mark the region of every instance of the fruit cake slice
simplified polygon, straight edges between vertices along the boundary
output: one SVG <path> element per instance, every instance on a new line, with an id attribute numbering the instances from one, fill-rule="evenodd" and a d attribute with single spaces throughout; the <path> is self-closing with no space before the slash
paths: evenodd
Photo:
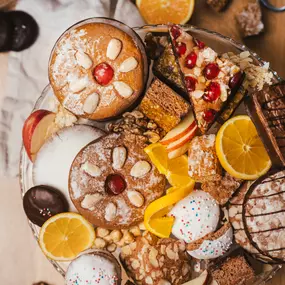
<path id="1" fill-rule="evenodd" d="M 179 25 L 174 25 L 169 28 L 170 36 L 176 57 L 179 64 L 182 77 L 189 96 L 190 101 L 193 107 L 198 126 L 202 133 L 206 132 L 224 107 L 227 100 L 236 93 L 243 80 L 244 75 L 240 68 L 228 59 L 221 57 L 212 49 L 199 40 L 192 37 L 189 33 L 184 31 Z"/>

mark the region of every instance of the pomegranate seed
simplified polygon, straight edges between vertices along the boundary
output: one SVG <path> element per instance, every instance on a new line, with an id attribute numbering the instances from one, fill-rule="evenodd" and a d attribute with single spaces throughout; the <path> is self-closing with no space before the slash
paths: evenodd
<path id="1" fill-rule="evenodd" d="M 205 43 L 197 39 L 195 39 L 195 42 L 199 49 L 201 49 L 205 48 Z"/>
<path id="2" fill-rule="evenodd" d="M 181 34 L 181 31 L 179 27 L 175 25 L 173 25 L 170 30 L 172 36 L 175 41 Z"/>
<path id="3" fill-rule="evenodd" d="M 235 74 L 233 76 L 230 80 L 229 83 L 229 87 L 232 89 L 236 87 L 240 84 L 241 84 L 242 76 L 243 75 L 241 71 L 240 71 Z"/>
<path id="4" fill-rule="evenodd" d="M 105 191 L 110 195 L 117 195 L 121 193 L 125 190 L 126 186 L 126 183 L 124 179 L 121 175 L 117 174 L 111 174 L 106 178 L 105 185 Z"/>
<path id="5" fill-rule="evenodd" d="M 195 67 L 197 59 L 197 54 L 193 51 L 188 55 L 187 56 L 185 60 L 185 64 L 187 68 L 192 69 Z"/>
<path id="6" fill-rule="evenodd" d="M 180 57 L 186 53 L 186 44 L 181 42 L 179 42 L 175 44 L 176 51 L 179 57 Z"/>
<path id="7" fill-rule="evenodd" d="M 220 70 L 217 64 L 214 63 L 210 63 L 205 67 L 203 72 L 205 77 L 209 80 L 211 80 L 217 77 L 220 71 Z"/>
<path id="8" fill-rule="evenodd" d="M 187 87 L 188 92 L 192 92 L 195 91 L 196 87 L 197 80 L 193 77 L 189 76 L 186 76 L 185 79 L 186 89 Z"/>
<path id="9" fill-rule="evenodd" d="M 216 82 L 211 82 L 209 86 L 208 86 L 204 95 L 203 96 L 204 100 L 208 102 L 213 102 L 219 98 L 221 94 L 221 91 L 220 84 Z"/>
<path id="10" fill-rule="evenodd" d="M 112 79 L 114 75 L 114 71 L 112 67 L 107 63 L 103 62 L 105 63 L 101 63 L 96 66 L 94 72 L 94 76 L 97 82 L 101 85 L 107 85 Z"/>
<path id="11" fill-rule="evenodd" d="M 206 110 L 205 110 L 203 114 L 203 119 L 207 122 L 209 123 L 213 121 L 215 117 L 216 112 L 214 111 L 216 110 L 210 109 Z"/>

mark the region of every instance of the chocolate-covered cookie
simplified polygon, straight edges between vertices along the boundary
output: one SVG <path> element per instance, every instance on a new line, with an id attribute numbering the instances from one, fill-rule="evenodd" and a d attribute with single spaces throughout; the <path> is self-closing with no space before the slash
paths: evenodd
<path id="1" fill-rule="evenodd" d="M 7 13 L 7 16 L 12 23 L 13 27 L 12 36 L 12 41 L 11 50 L 16 51 L 21 51 L 25 49 L 30 47 L 35 41 L 37 38 L 39 30 L 38 26 L 36 22 L 33 17 L 26 13 L 22 11 L 12 11 Z"/>
<path id="2" fill-rule="evenodd" d="M 23 200 L 23 206 L 26 214 L 29 220 L 38 226 L 42 226 L 50 217 L 60 213 L 68 211 L 68 205 L 63 195 L 58 191 L 53 188 L 46 186 L 35 186 L 28 190 L 25 194 Z"/>
<path id="3" fill-rule="evenodd" d="M 9 18 L 6 13 L 2 12 L 0 12 L 0 52 L 5 52 L 10 50 L 12 45 L 12 38 L 13 26 Z"/>

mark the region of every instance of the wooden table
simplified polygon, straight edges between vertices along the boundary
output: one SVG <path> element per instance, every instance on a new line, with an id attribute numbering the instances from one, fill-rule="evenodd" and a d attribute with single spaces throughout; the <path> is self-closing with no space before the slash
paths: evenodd
<path id="1" fill-rule="evenodd" d="M 63 285 L 63 279 L 53 268 L 41 252 L 34 239 L 25 218 L 22 206 L 17 179 L 10 179 L 0 176 L 1 186 L 0 207 L 2 211 L 0 217 L 1 224 L 2 228 L 0 232 L 0 268 L 1 284 L 10 285 L 30 285 L 36 281 L 44 280 L 54 285 Z M 263 58 L 271 63 L 272 68 L 285 78 L 285 68 L 282 67 L 285 62 L 285 40 L 283 27 L 285 26 L 285 13 L 278 14 L 264 10 L 264 14 L 265 32 L 261 35 L 244 41 L 245 44 L 258 53 Z M 241 39 L 234 18 L 235 13 L 240 10 L 247 0 L 235 0 L 224 13 L 218 14 L 209 9 L 203 0 L 196 0 L 196 5 L 195 12 L 190 22 L 191 24 L 217 31 L 233 38 L 241 42 Z M 5 76 L 7 68 L 7 54 L 0 54 L 0 105 L 5 93 Z M 285 268 L 279 271 L 279 272 L 269 284 L 274 285 L 285 285 Z M 276 0 L 271 3 L 284 4 L 284 0 Z"/>

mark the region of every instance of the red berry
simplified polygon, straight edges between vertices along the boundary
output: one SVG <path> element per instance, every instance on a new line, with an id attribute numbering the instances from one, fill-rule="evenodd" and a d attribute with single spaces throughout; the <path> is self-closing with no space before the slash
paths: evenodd
<path id="1" fill-rule="evenodd" d="M 173 25 L 170 30 L 172 36 L 175 41 L 181 34 L 181 31 L 179 27 L 175 25 Z"/>
<path id="2" fill-rule="evenodd" d="M 242 75 L 243 75 L 241 71 L 240 71 L 235 74 L 233 76 L 230 80 L 229 83 L 229 87 L 232 89 L 236 87 L 240 84 L 241 84 L 242 79 Z"/>
<path id="3" fill-rule="evenodd" d="M 205 48 L 205 43 L 197 39 L 195 39 L 195 42 L 199 49 L 201 49 Z"/>
<path id="4" fill-rule="evenodd" d="M 121 193 L 125 190 L 126 186 L 126 183 L 124 179 L 121 175 L 117 174 L 111 174 L 106 178 L 105 185 L 105 191 L 110 195 L 117 195 Z"/>
<path id="5" fill-rule="evenodd" d="M 205 77 L 209 80 L 211 80 L 217 77 L 220 71 L 220 70 L 217 64 L 214 63 L 210 63 L 205 67 L 203 72 Z"/>
<path id="6" fill-rule="evenodd" d="M 197 54 L 193 51 L 188 55 L 187 56 L 185 60 L 185 64 L 187 68 L 192 69 L 195 67 L 197 59 Z"/>
<path id="7" fill-rule="evenodd" d="M 186 53 L 186 44 L 182 42 L 179 42 L 175 44 L 176 51 L 179 57 L 180 57 Z"/>
<path id="8" fill-rule="evenodd" d="M 187 87 L 188 92 L 192 92 L 195 91 L 196 87 L 197 80 L 193 77 L 189 76 L 186 76 L 185 79 L 186 89 Z"/>
<path id="9" fill-rule="evenodd" d="M 108 63 L 104 62 L 105 63 L 101 63 L 96 66 L 94 72 L 94 76 L 97 82 L 101 85 L 107 85 L 112 79 L 114 75 L 114 71 L 113 69 Z"/>
<path id="10" fill-rule="evenodd" d="M 207 122 L 209 123 L 213 121 L 215 117 L 216 112 L 214 111 L 216 110 L 211 109 L 207 109 L 209 110 L 204 111 L 203 115 L 203 119 Z"/>
<path id="11" fill-rule="evenodd" d="M 220 84 L 216 82 L 211 82 L 209 86 L 208 86 L 204 95 L 203 96 L 204 100 L 208 102 L 213 102 L 219 98 L 221 94 L 221 91 Z"/>

